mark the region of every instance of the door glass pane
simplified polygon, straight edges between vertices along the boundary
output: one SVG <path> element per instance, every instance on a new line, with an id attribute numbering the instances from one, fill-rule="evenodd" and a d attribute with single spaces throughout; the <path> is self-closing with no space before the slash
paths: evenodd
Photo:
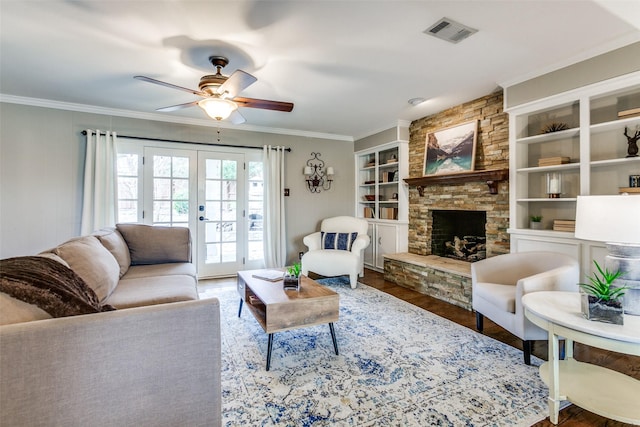
<path id="1" fill-rule="evenodd" d="M 223 208 L 222 211 L 222 220 L 228 221 L 232 221 L 236 219 L 237 212 L 236 211 L 236 203 L 234 202 L 226 202 L 222 203 Z"/>
<path id="2" fill-rule="evenodd" d="M 189 210 L 188 201 L 173 201 L 173 213 L 172 222 L 188 222 Z"/>
<path id="3" fill-rule="evenodd" d="M 223 188 L 222 196 L 223 200 L 236 200 L 236 181 L 222 181 L 222 190 Z"/>
<path id="4" fill-rule="evenodd" d="M 205 238 L 207 242 L 220 242 L 220 236 L 221 232 L 219 228 L 219 223 L 207 223 L 206 226 L 205 234 Z"/>
<path id="5" fill-rule="evenodd" d="M 189 219 L 189 201 L 190 197 L 189 190 L 190 185 L 189 178 L 189 157 L 179 156 L 153 155 L 153 224 L 157 225 L 162 224 L 172 226 L 179 226 L 188 227 Z"/>
<path id="6" fill-rule="evenodd" d="M 169 223 L 171 220 L 171 202 L 167 201 L 154 201 L 153 206 L 153 223 Z"/>
<path id="7" fill-rule="evenodd" d="M 220 200 L 222 192 L 221 191 L 221 181 L 215 180 L 207 180 L 205 186 L 205 196 L 207 200 Z"/>
<path id="8" fill-rule="evenodd" d="M 184 178 L 189 178 L 189 159 L 185 157 L 173 157 L 172 174 L 173 177 Z"/>
<path id="9" fill-rule="evenodd" d="M 232 262 L 236 260 L 236 243 L 223 243 L 224 244 L 221 244 L 222 251 L 221 249 L 222 262 Z"/>
<path id="10" fill-rule="evenodd" d="M 171 179 L 155 178 L 154 181 L 154 199 L 164 199 L 168 200 L 171 196 Z"/>
<path id="11" fill-rule="evenodd" d="M 206 174 L 205 172 L 206 179 L 221 179 L 221 161 L 217 159 L 206 159 Z"/>
<path id="12" fill-rule="evenodd" d="M 171 177 L 171 157 L 167 156 L 154 156 L 153 166 L 154 174 L 153 172 L 154 177 Z"/>
<path id="13" fill-rule="evenodd" d="M 205 263 L 212 263 L 233 262 L 237 261 L 236 245 L 237 237 L 237 219 L 238 213 L 237 200 L 237 176 L 238 162 L 234 160 L 205 159 L 205 210 L 208 221 L 205 233 L 207 253 L 205 259 Z"/>
<path id="14" fill-rule="evenodd" d="M 220 244 L 212 244 L 208 243 L 207 245 L 206 243 L 206 255 L 205 262 L 208 263 L 220 263 L 221 259 L 220 254 L 221 253 L 220 248 Z"/>
<path id="15" fill-rule="evenodd" d="M 222 178 L 225 179 L 232 180 L 236 180 L 237 178 L 237 163 L 236 161 L 228 160 L 223 160 L 222 165 Z"/>

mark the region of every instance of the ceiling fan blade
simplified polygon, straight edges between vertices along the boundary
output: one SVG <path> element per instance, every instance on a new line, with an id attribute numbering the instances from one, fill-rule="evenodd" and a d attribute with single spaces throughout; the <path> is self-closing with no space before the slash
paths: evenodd
<path id="1" fill-rule="evenodd" d="M 257 78 L 241 70 L 237 70 L 217 89 L 217 93 L 226 98 L 232 98 L 256 81 L 257 81 Z"/>
<path id="2" fill-rule="evenodd" d="M 181 104 L 165 107 L 156 109 L 156 111 L 163 112 L 170 112 L 182 109 L 191 107 L 196 106 L 198 105 L 198 101 L 195 101 L 187 103 Z"/>
<path id="3" fill-rule="evenodd" d="M 227 121 L 231 122 L 233 124 L 241 124 L 245 122 L 247 120 L 236 110 L 234 110 L 227 119 Z"/>
<path id="4" fill-rule="evenodd" d="M 205 97 L 208 96 L 206 93 L 200 91 L 179 86 L 144 76 L 134 76 L 134 78 L 143 81 L 179 90 L 187 92 L 196 95 Z"/>
<path id="5" fill-rule="evenodd" d="M 271 110 L 287 112 L 292 112 L 294 105 L 293 103 L 277 101 L 266 100 L 250 98 L 236 97 L 231 100 L 236 103 L 241 107 L 255 108 Z"/>

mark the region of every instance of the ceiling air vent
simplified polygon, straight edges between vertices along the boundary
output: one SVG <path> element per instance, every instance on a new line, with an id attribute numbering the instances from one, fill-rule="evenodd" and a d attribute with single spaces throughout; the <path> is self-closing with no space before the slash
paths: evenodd
<path id="1" fill-rule="evenodd" d="M 448 18 L 443 18 L 424 31 L 425 34 L 431 35 L 452 43 L 457 43 L 473 34 L 479 30 L 463 25 Z"/>

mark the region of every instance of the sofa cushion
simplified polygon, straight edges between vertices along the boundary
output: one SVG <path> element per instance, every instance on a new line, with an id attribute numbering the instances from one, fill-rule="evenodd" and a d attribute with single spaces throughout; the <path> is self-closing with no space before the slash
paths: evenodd
<path id="1" fill-rule="evenodd" d="M 118 263 L 120 270 L 119 277 L 122 277 L 127 271 L 131 263 L 131 259 L 128 246 L 120 233 L 114 229 L 102 230 L 95 235 L 106 249 L 112 254 Z"/>
<path id="2" fill-rule="evenodd" d="M 71 269 L 81 277 L 84 281 L 96 294 L 101 303 L 108 297 L 118 284 L 120 271 L 120 267 L 114 257 L 98 240 L 95 236 L 86 236 L 68 241 L 53 249 L 53 252 L 67 262 Z"/>
<path id="3" fill-rule="evenodd" d="M 137 307 L 182 301 L 197 300 L 198 298 L 196 278 L 186 275 L 169 275 L 167 276 L 152 276 L 128 279 L 125 277 L 121 279 L 117 288 L 109 297 L 105 302 L 119 309 Z"/>
<path id="4" fill-rule="evenodd" d="M 126 242 L 130 252 L 131 260 L 132 265 L 156 264 L 160 263 L 191 262 L 191 241 L 189 229 L 182 227 L 167 227 L 153 226 L 138 224 L 117 224 L 117 229 L 121 234 Z"/>
<path id="5" fill-rule="evenodd" d="M 95 293 L 73 270 L 54 260 L 45 257 L 33 256 L 26 256 L 0 260 L 0 288 L 3 317 L 7 317 L 3 321 L 9 320 L 13 322 L 18 321 L 38 320 L 50 317 L 62 317 L 101 312 L 111 310 L 110 306 L 101 306 Z"/>
<path id="6" fill-rule="evenodd" d="M 345 233 L 327 232 L 323 231 L 321 234 L 321 245 L 322 249 L 332 249 L 352 251 L 351 250 L 353 243 L 358 236 L 358 232 Z"/>
<path id="7" fill-rule="evenodd" d="M 69 267 L 68 263 L 60 257 L 54 253 L 52 252 L 43 252 L 39 254 L 38 255 L 38 256 L 48 258 L 58 262 L 64 265 L 64 266 Z"/>
<path id="8" fill-rule="evenodd" d="M 124 279 L 128 279 L 157 276 L 178 275 L 187 275 L 197 279 L 196 267 L 191 263 L 164 263 L 166 264 L 144 265 L 139 265 L 131 266 L 123 278 Z"/>

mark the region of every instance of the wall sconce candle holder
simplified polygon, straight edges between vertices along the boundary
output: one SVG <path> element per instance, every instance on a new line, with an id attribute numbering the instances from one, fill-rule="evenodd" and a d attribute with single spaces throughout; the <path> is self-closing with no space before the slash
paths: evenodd
<path id="1" fill-rule="evenodd" d="M 308 190 L 313 193 L 318 193 L 322 190 L 330 190 L 333 179 L 334 171 L 332 167 L 325 167 L 325 162 L 318 158 L 322 153 L 311 152 L 312 159 L 307 160 L 306 165 L 303 170 Z"/>

